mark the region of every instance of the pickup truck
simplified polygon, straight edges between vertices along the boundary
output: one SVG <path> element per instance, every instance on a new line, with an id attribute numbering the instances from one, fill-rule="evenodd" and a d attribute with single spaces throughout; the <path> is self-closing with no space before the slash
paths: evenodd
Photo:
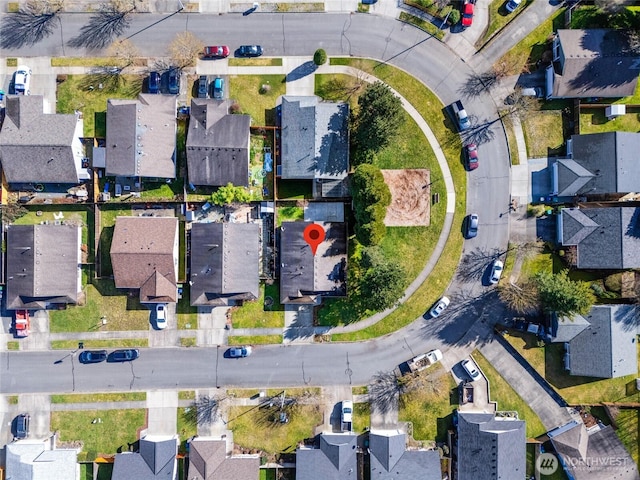
<path id="1" fill-rule="evenodd" d="M 436 349 L 426 353 L 422 354 L 415 357 L 407 362 L 408 367 L 410 372 L 413 373 L 421 371 L 434 364 L 441 360 L 443 357 L 441 350 Z"/>
<path id="2" fill-rule="evenodd" d="M 466 111 L 461 101 L 459 100 L 450 105 L 450 107 L 453 113 L 454 120 L 459 131 L 463 131 L 469 129 L 471 126 L 470 120 Z"/>
<path id="3" fill-rule="evenodd" d="M 349 432 L 352 430 L 353 403 L 352 401 L 348 400 L 343 400 L 341 407 L 342 407 L 341 412 L 341 430 Z"/>
<path id="4" fill-rule="evenodd" d="M 20 338 L 29 336 L 30 330 L 30 318 L 28 310 L 16 310 L 15 314 L 14 327 L 14 336 Z"/>

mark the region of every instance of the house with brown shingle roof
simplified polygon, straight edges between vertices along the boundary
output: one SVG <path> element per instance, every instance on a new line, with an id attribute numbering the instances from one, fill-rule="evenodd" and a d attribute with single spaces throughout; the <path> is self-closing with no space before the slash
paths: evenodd
<path id="1" fill-rule="evenodd" d="M 141 303 L 164 303 L 177 301 L 178 255 L 178 219 L 174 217 L 124 217 L 117 217 L 110 252 L 115 284 L 117 288 L 130 289 L 139 289 Z"/>
<path id="2" fill-rule="evenodd" d="M 197 437 L 190 441 L 188 474 L 186 478 L 190 480 L 257 480 L 259 476 L 260 459 L 259 455 L 231 455 L 227 454 L 226 440 L 206 437 Z"/>

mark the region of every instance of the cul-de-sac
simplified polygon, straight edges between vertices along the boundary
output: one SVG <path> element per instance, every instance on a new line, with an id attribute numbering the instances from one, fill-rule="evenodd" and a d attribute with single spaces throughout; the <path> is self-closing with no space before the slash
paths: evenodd
<path id="1" fill-rule="evenodd" d="M 640 480 L 640 1 L 629 0 L 279 0 L 0 0 L 0 480 Z"/>

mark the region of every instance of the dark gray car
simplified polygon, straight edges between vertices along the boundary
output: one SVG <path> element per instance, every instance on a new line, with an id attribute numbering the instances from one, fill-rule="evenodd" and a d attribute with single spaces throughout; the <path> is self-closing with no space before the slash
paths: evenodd
<path id="1" fill-rule="evenodd" d="M 120 362 L 133 361 L 139 357 L 139 350 L 135 349 L 124 349 L 120 350 L 117 350 L 109 354 L 107 361 L 110 362 Z"/>

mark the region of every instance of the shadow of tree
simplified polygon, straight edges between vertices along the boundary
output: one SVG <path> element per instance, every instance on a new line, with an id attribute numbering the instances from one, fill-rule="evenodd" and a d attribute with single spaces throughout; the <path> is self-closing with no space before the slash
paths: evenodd
<path id="1" fill-rule="evenodd" d="M 114 4 L 101 5 L 101 10 L 92 16 L 87 24 L 82 27 L 79 34 L 75 37 L 69 40 L 68 45 L 77 48 L 82 48 L 99 49 L 105 47 L 129 28 L 130 24 L 129 14 L 132 10 L 120 12 Z"/>
<path id="2" fill-rule="evenodd" d="M 1 48 L 18 48 L 27 45 L 33 45 L 43 40 L 48 37 L 53 33 L 54 27 L 53 21 L 56 19 L 57 11 L 53 12 L 39 11 L 37 7 L 31 3 L 27 2 L 22 6 L 18 12 L 7 15 L 3 18 L 0 29 L 2 33 L 0 41 Z"/>

